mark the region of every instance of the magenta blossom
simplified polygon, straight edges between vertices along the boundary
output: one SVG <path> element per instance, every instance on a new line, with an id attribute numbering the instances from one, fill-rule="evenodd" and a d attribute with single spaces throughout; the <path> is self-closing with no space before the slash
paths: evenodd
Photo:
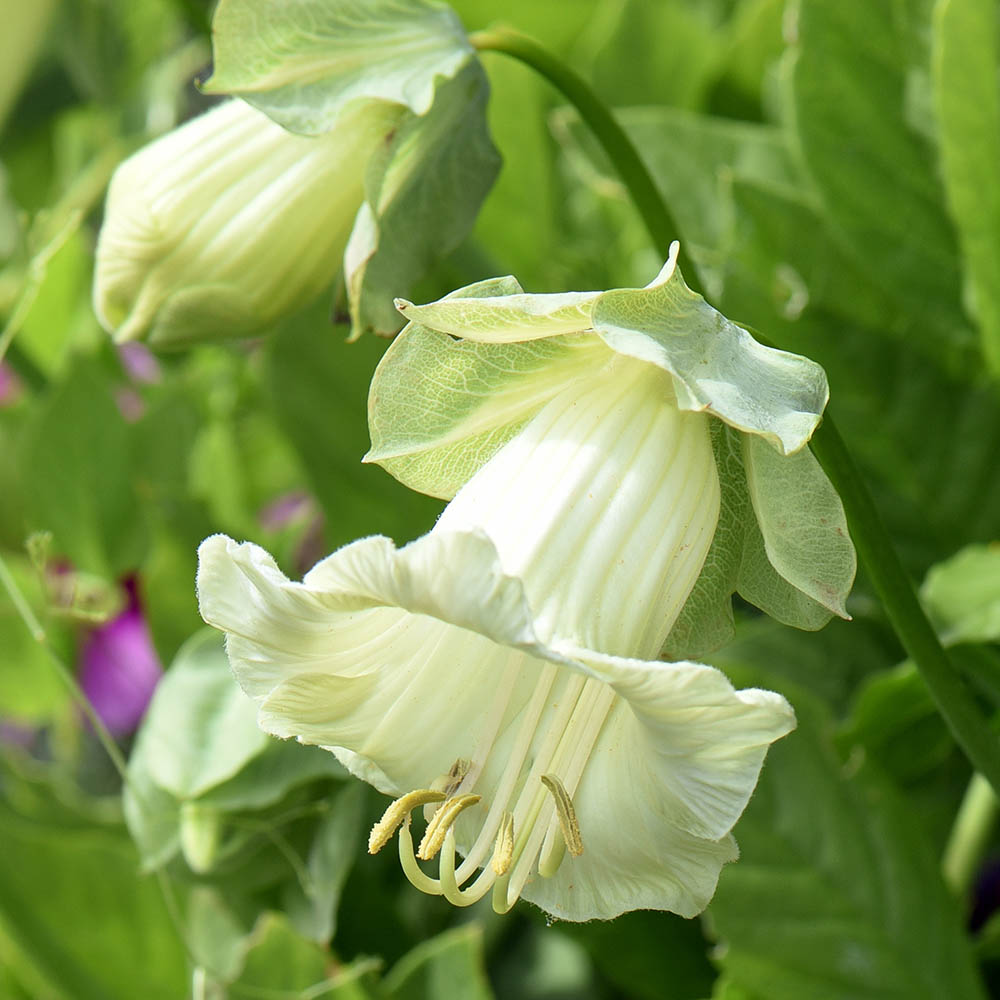
<path id="1" fill-rule="evenodd" d="M 128 596 L 126 607 L 119 614 L 91 632 L 84 643 L 81 658 L 80 684 L 98 716 L 113 735 L 124 736 L 135 730 L 143 717 L 162 670 L 139 600 L 135 578 L 124 581 Z"/>

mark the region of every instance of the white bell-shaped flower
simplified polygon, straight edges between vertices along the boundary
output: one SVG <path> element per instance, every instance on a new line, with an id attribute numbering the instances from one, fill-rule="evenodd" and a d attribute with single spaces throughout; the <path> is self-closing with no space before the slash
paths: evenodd
<path id="1" fill-rule="evenodd" d="M 200 549 L 198 588 L 203 617 L 228 634 L 228 653 L 238 681 L 260 704 L 259 724 L 274 734 L 330 747 L 352 771 L 396 799 L 372 833 L 371 850 L 381 848 L 398 828 L 402 866 L 415 886 L 465 906 L 492 892 L 494 908 L 504 912 L 521 896 L 562 919 L 610 918 L 631 909 L 656 908 L 693 916 L 708 904 L 723 865 L 738 855 L 731 831 L 755 786 L 768 745 L 794 727 L 793 711 L 780 695 L 756 689 L 737 691 L 720 672 L 704 665 L 655 659 L 703 568 L 719 521 L 720 489 L 708 415 L 679 408 L 671 375 L 654 365 L 581 340 L 553 388 L 518 396 L 536 410 L 472 473 L 429 534 L 399 550 L 386 538 L 364 538 L 326 557 L 299 583 L 289 581 L 263 549 L 216 535 Z M 430 823 L 416 851 L 410 831 L 410 813 L 422 805 Z M 440 856 L 436 876 L 418 864 Z"/>

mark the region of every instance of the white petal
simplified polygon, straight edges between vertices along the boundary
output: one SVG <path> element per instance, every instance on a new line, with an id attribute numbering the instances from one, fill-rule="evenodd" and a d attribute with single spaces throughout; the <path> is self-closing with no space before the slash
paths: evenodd
<path id="1" fill-rule="evenodd" d="M 584 845 L 582 856 L 565 860 L 553 878 L 531 880 L 522 895 L 553 915 L 567 920 L 607 919 L 636 908 L 666 909 L 690 917 L 703 910 L 712 896 L 722 866 L 738 856 L 729 833 L 753 792 L 768 745 L 794 727 L 794 713 L 781 695 L 754 689 L 737 692 L 720 672 L 698 664 L 630 661 L 579 649 L 560 648 L 559 653 L 575 656 L 622 697 L 612 707 L 573 799 Z"/>
<path id="2" fill-rule="evenodd" d="M 754 789 L 768 746 L 795 728 L 795 715 L 789 703 L 779 694 L 758 689 L 736 690 L 722 672 L 702 664 L 628 660 L 560 645 L 559 653 L 574 657 L 617 692 L 629 706 L 631 713 L 621 713 L 615 734 L 603 733 L 601 739 L 612 738 L 618 753 L 628 752 L 635 762 L 643 761 L 648 793 L 660 788 L 659 799 L 668 806 L 673 823 L 695 836 L 716 840 L 728 832 L 741 814 Z M 638 774 L 633 764 L 629 794 L 643 794 L 636 784 Z"/>
<path id="3" fill-rule="evenodd" d="M 679 411 L 673 399 L 670 376 L 654 366 L 611 355 L 607 365 L 569 383 L 465 485 L 443 513 L 435 530 L 485 531 L 495 545 L 505 572 L 522 580 L 540 637 L 574 639 L 582 646 L 625 656 L 655 657 L 696 581 L 715 531 L 719 507 L 719 489 L 706 416 Z"/>
<path id="4" fill-rule="evenodd" d="M 718 671 L 704 666 L 621 659 L 567 644 L 549 648 L 538 643 L 517 581 L 502 575 L 497 554 L 482 535 L 439 532 L 397 552 L 385 538 L 366 539 L 331 555 L 298 584 L 288 581 L 262 549 L 215 535 L 200 550 L 199 595 L 205 620 L 229 633 L 228 650 L 235 675 L 261 705 L 260 722 L 271 732 L 335 748 L 348 767 L 390 795 L 429 785 L 461 759 L 481 762 L 474 789 L 484 800 L 458 823 L 459 849 L 468 852 L 491 805 L 512 810 L 514 800 L 545 792 L 527 774 L 581 763 L 578 783 L 568 777 L 585 848 L 582 857 L 565 859 L 554 878 L 529 880 L 523 895 L 563 919 L 607 918 L 643 906 L 692 915 L 707 905 L 722 865 L 736 856 L 729 832 L 754 788 L 766 747 L 794 724 L 791 710 L 780 696 L 758 691 L 737 692 Z M 609 709 L 576 716 L 588 693 Z M 505 775 L 512 781 L 500 795 Z"/>
<path id="5" fill-rule="evenodd" d="M 492 697 L 505 673 L 523 665 L 523 692 L 514 691 L 514 705 L 527 699 L 541 663 L 520 648 L 534 648 L 530 619 L 518 581 L 503 576 L 494 549 L 482 535 L 430 535 L 399 551 L 385 538 L 364 539 L 334 553 L 315 567 L 301 584 L 287 580 L 264 550 L 217 535 L 204 541 L 199 551 L 198 593 L 204 620 L 228 633 L 227 652 L 240 685 L 261 704 L 260 724 L 276 735 L 349 750 L 346 762 L 391 795 L 425 786 L 471 752 L 477 732 L 495 709 Z M 365 757 L 372 767 L 350 755 Z"/>

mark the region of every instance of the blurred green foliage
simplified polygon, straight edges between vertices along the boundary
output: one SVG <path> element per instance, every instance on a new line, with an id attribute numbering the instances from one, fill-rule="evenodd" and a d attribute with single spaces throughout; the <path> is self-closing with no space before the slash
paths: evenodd
<path id="1" fill-rule="evenodd" d="M 264 543 L 293 576 L 334 547 L 373 532 L 408 541 L 430 527 L 440 507 L 359 461 L 368 447 L 364 398 L 385 342 L 372 337 L 349 346 L 330 300 L 317 302 L 258 341 L 161 356 L 154 376 L 136 376 L 99 330 L 90 306 L 92 255 L 105 183 L 122 155 L 209 104 L 190 81 L 207 70 L 210 4 L 201 0 L 56 0 L 12 9 L 0 37 L 0 327 L 13 335 L 0 390 L 0 552 L 49 639 L 38 645 L 5 591 L 0 597 L 0 994 L 13 1000 L 166 997 L 486 998 L 734 1000 L 986 996 L 974 963 L 998 992 L 1000 953 L 987 934 L 974 953 L 962 922 L 972 898 L 949 899 L 936 865 L 969 772 L 862 577 L 848 606 L 854 620 L 804 635 L 738 609 L 738 638 L 712 658 L 736 680 L 782 690 L 799 711 L 799 731 L 773 749 L 758 791 L 736 832 L 744 857 L 727 871 L 704 923 L 640 912 L 606 924 L 548 926 L 524 904 L 503 919 L 478 906 L 463 912 L 409 890 L 391 856 L 365 857 L 362 836 L 385 803 L 345 777 L 325 751 L 263 739 L 239 702 L 218 649 L 184 644 L 200 627 L 193 591 L 196 543 L 216 530 Z M 501 16 L 569 61 L 620 113 L 676 217 L 715 306 L 828 369 L 835 415 L 909 569 L 948 641 L 966 643 L 959 661 L 994 712 L 1000 589 L 1000 439 L 997 367 L 997 14 L 994 4 L 889 0 L 509 0 Z M 491 275 L 513 272 L 531 292 L 644 284 L 660 268 L 622 187 L 560 96 L 521 65 L 488 55 L 490 129 L 506 163 L 470 238 L 420 283 L 418 302 Z M 134 575 L 166 676 L 131 755 L 127 798 L 59 678 L 52 655 L 72 671 L 89 627 L 67 615 L 51 581 L 67 568 L 95 575 L 107 586 Z M 456 0 L 454 7 L 470 30 L 497 20 L 495 3 Z M 46 558 L 32 562 L 25 542 L 34 531 L 52 533 Z"/>

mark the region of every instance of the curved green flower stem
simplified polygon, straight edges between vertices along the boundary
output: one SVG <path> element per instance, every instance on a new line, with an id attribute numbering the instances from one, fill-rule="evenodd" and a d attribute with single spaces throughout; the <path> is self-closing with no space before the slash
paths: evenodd
<path id="1" fill-rule="evenodd" d="M 900 640 L 922 675 L 938 708 L 958 742 L 974 766 L 996 789 L 1000 790 L 1000 742 L 964 680 L 956 669 L 923 611 L 859 471 L 828 415 L 812 437 L 812 450 L 841 498 L 857 552 Z"/>
<path id="2" fill-rule="evenodd" d="M 1000 802 L 990 783 L 978 772 L 971 779 L 953 826 L 943 855 L 942 870 L 946 882 L 958 895 L 963 895 L 968 891 L 984 850 L 988 843 L 1000 812 Z"/>
<path id="3" fill-rule="evenodd" d="M 812 439 L 812 449 L 842 499 L 855 546 L 899 638 L 923 676 L 941 714 L 972 763 L 996 789 L 1000 790 L 1000 745 L 985 716 L 939 642 L 936 633 L 925 616 L 857 468 L 828 414 Z M 476 50 L 501 52 L 519 60 L 540 73 L 572 103 L 593 132 L 617 170 L 642 217 L 653 242 L 664 259 L 680 232 L 661 194 L 632 143 L 606 105 L 582 78 L 531 38 L 503 27 L 471 34 L 470 39 Z M 681 246 L 681 268 L 693 289 L 695 273 Z"/>
<path id="4" fill-rule="evenodd" d="M 667 205 L 634 145 L 604 102 L 582 78 L 533 39 L 508 28 L 499 27 L 470 34 L 470 41 L 477 50 L 501 52 L 523 62 L 549 81 L 570 101 L 593 132 L 623 181 L 662 260 L 668 259 L 670 244 L 678 237 L 679 229 Z M 697 272 L 681 244 L 679 264 L 689 286 L 698 292 Z"/>

